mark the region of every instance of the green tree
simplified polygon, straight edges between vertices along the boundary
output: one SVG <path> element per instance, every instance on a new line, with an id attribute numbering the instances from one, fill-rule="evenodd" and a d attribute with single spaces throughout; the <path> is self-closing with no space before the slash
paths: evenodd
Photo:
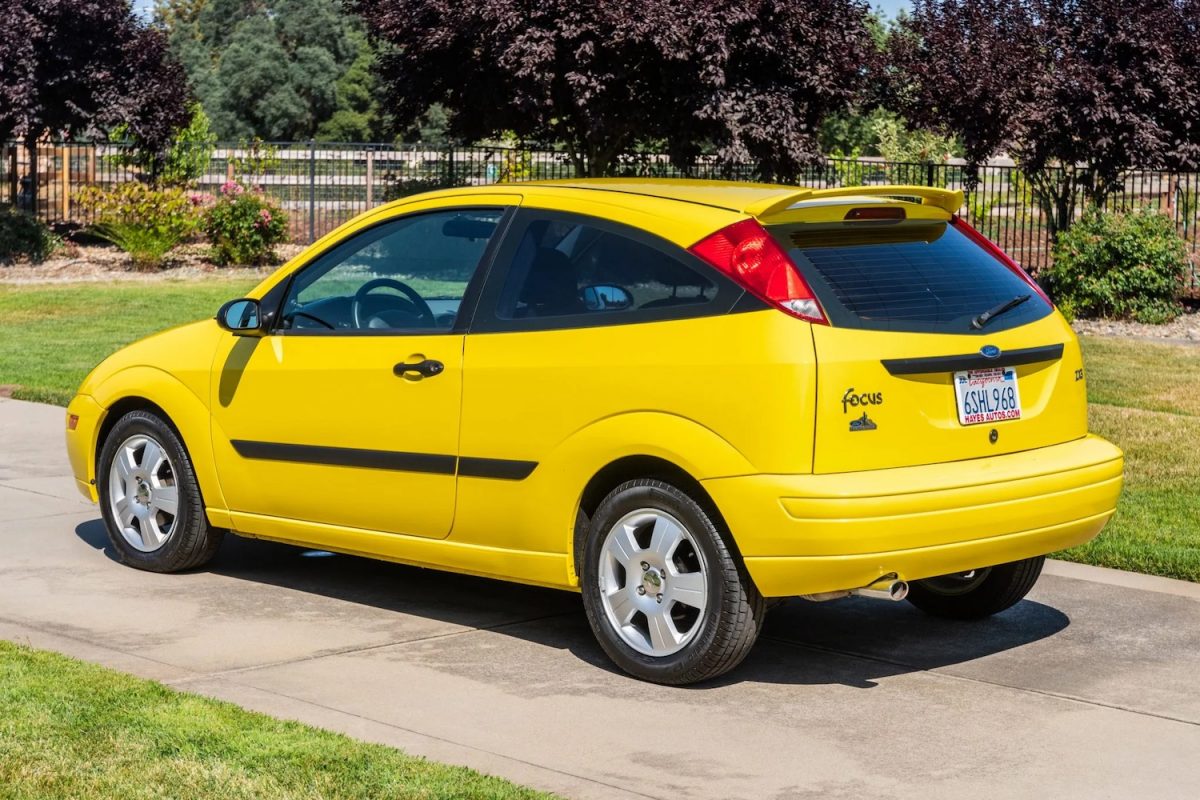
<path id="1" fill-rule="evenodd" d="M 377 100 L 378 88 L 373 71 L 374 53 L 364 32 L 355 29 L 351 35 L 356 49 L 355 58 L 336 83 L 336 108 L 331 116 L 318 126 L 316 138 L 325 141 L 368 141 L 378 137 L 380 110 Z"/>
<path id="2" fill-rule="evenodd" d="M 338 0 L 159 0 L 156 8 L 157 20 L 168 30 L 173 50 L 185 67 L 216 134 L 223 139 L 245 139 L 257 136 L 268 139 L 365 138 L 375 128 L 378 109 L 373 100 L 372 53 L 360 20 L 343 10 Z"/>

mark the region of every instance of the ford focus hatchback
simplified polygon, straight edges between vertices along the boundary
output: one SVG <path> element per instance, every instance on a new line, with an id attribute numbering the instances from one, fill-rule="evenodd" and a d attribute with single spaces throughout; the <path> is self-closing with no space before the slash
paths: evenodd
<path id="1" fill-rule="evenodd" d="M 1122 480 L 1121 451 L 1087 431 L 1084 370 L 1076 338 L 1038 286 L 1010 259 L 956 216 L 962 193 L 907 185 L 826 190 L 700 181 L 586 180 L 452 189 L 409 198 L 367 213 L 330 234 L 211 319 L 167 331 L 120 350 L 91 372 L 68 409 L 67 447 L 81 491 L 100 506 L 114 548 L 131 567 L 163 572 L 196 568 L 214 555 L 225 532 L 578 592 L 600 646 L 621 668 L 642 679 L 679 685 L 710 678 L 736 667 L 755 642 L 770 598 L 801 596 L 818 602 L 858 594 L 908 601 L 929 614 L 968 620 L 1002 612 L 1031 590 L 1047 553 L 1094 538 L 1114 511 Z"/>

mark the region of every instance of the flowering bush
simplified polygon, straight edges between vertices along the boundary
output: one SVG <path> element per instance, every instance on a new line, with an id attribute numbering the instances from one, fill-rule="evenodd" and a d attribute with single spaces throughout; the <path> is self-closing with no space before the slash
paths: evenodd
<path id="1" fill-rule="evenodd" d="M 198 232 L 201 220 L 199 207 L 185 192 L 176 188 L 156 188 L 131 180 L 106 191 L 92 185 L 80 189 L 76 195 L 77 202 L 93 219 L 92 231 L 129 254 L 137 269 L 157 269 L 169 251 Z"/>
<path id="2" fill-rule="evenodd" d="M 239 182 L 229 181 L 222 185 L 218 194 L 206 211 L 204 227 L 212 246 L 212 258 L 218 264 L 260 265 L 274 261 L 274 246 L 285 241 L 287 234 L 287 220 L 285 212 L 258 189 L 248 189 Z"/>

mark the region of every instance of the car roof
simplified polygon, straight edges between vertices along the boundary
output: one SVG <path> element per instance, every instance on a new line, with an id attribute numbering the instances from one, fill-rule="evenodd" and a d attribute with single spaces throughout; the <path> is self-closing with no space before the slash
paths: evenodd
<path id="1" fill-rule="evenodd" d="M 589 178 L 564 180 L 528 181 L 506 184 L 510 187 L 529 186 L 616 193 L 691 203 L 758 217 L 774 216 L 795 209 L 827 204 L 845 205 L 866 202 L 900 202 L 916 200 L 921 204 L 937 207 L 948 214 L 957 213 L 963 202 L 963 192 L 924 186 L 896 185 L 820 188 L 733 181 L 666 178 Z"/>
<path id="2" fill-rule="evenodd" d="M 746 214 L 750 209 L 797 194 L 797 187 L 774 184 L 713 180 L 662 178 L 587 178 L 585 179 L 530 181 L 515 184 L 552 188 L 591 190 L 644 196 L 708 206 Z"/>

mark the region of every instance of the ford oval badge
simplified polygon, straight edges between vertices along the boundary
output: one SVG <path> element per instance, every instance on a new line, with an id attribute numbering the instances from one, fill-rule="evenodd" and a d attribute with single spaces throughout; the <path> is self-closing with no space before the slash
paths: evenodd
<path id="1" fill-rule="evenodd" d="M 993 359 L 998 358 L 1001 354 L 1001 349 L 994 345 L 985 345 L 980 350 L 981 355 L 989 359 Z"/>

